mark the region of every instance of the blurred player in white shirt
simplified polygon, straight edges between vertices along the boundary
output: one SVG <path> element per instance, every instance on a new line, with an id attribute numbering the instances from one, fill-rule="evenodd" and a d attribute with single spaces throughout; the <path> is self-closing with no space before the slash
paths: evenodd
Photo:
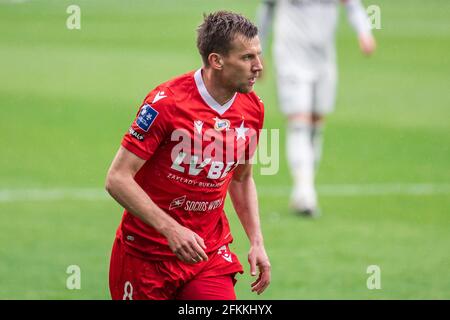
<path id="1" fill-rule="evenodd" d="M 275 21 L 273 47 L 273 52 L 277 75 L 278 96 L 281 110 L 286 116 L 288 121 L 286 146 L 288 163 L 292 174 L 294 185 L 291 196 L 291 206 L 296 212 L 312 216 L 319 216 L 317 197 L 314 182 L 315 170 L 321 157 L 323 120 L 326 115 L 333 111 L 335 99 L 337 72 L 335 46 L 335 32 L 337 27 L 339 3 L 343 4 L 347 12 L 347 18 L 357 33 L 361 51 L 368 56 L 375 50 L 376 45 L 365 9 L 359 0 L 263 0 L 259 8 L 258 15 L 259 32 L 263 50 L 266 48 L 273 19 Z"/>

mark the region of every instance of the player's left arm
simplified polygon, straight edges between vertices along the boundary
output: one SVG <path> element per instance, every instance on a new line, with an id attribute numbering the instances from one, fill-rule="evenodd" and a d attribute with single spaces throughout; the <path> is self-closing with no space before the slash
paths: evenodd
<path id="1" fill-rule="evenodd" d="M 357 33 L 360 47 L 361 51 L 366 55 L 371 55 L 375 51 L 376 47 L 376 42 L 371 30 L 371 27 L 368 18 L 367 14 L 360 0 L 340 0 L 345 5 L 347 16 L 349 22 Z"/>
<path id="2" fill-rule="evenodd" d="M 251 275 L 256 277 L 257 267 L 260 271 L 257 279 L 251 284 L 252 290 L 260 294 L 267 288 L 270 283 L 271 277 L 271 267 L 270 262 L 264 247 L 262 231 L 261 231 L 256 188 L 252 173 L 252 164 L 240 164 L 235 170 L 228 189 L 233 205 L 250 242 L 250 250 L 248 255 L 248 259 L 250 266 Z"/>

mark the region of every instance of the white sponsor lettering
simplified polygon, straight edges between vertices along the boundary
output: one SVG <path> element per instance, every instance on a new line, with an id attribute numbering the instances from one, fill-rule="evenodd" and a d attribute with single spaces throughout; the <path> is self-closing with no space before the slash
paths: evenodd
<path id="1" fill-rule="evenodd" d="M 202 211 L 202 212 L 206 211 L 208 203 L 209 202 L 199 201 L 187 201 L 185 207 L 183 208 L 187 211 Z"/>
<path id="2" fill-rule="evenodd" d="M 223 198 L 217 200 L 209 202 L 208 210 L 213 210 L 221 206 L 223 202 Z"/>
<path id="3" fill-rule="evenodd" d="M 184 207 L 182 208 L 186 211 L 195 212 L 204 212 L 214 210 L 220 207 L 223 203 L 223 198 L 221 198 L 211 201 L 194 201 L 190 200 L 186 201 Z"/>
<path id="4" fill-rule="evenodd" d="M 211 158 L 209 158 L 205 159 L 197 168 L 198 157 L 194 155 L 191 158 L 190 164 L 189 167 L 189 174 L 192 175 L 198 175 L 201 171 L 211 160 Z"/>
<path id="5" fill-rule="evenodd" d="M 198 176 L 203 169 L 209 164 L 211 163 L 207 174 L 207 178 L 213 180 L 226 177 L 230 171 L 231 171 L 239 164 L 236 162 L 229 162 L 225 165 L 222 161 L 215 161 L 211 162 L 212 158 L 205 158 L 199 165 L 199 157 L 195 155 L 191 155 L 188 168 L 188 174 L 192 176 Z M 179 172 L 184 173 L 186 172 L 185 163 L 186 153 L 180 152 L 176 158 L 173 161 L 171 168 Z"/>
<path id="6" fill-rule="evenodd" d="M 207 177 L 207 178 L 212 179 L 218 179 L 222 175 L 222 171 L 224 167 L 224 163 L 223 162 L 215 161 L 211 164 Z"/>

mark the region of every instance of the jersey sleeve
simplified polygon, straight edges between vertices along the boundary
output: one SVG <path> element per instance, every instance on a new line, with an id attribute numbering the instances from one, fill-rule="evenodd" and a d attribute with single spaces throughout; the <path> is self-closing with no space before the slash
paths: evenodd
<path id="1" fill-rule="evenodd" d="M 254 101 L 257 105 L 258 109 L 258 122 L 254 128 L 253 129 L 253 134 L 250 134 L 249 142 L 247 146 L 246 147 L 245 153 L 246 157 L 245 156 L 245 161 L 252 161 L 253 158 L 258 146 L 260 138 L 260 135 L 263 128 L 264 122 L 264 104 L 262 100 L 255 94 L 254 97 Z"/>
<path id="2" fill-rule="evenodd" d="M 170 95 L 169 91 L 158 88 L 148 94 L 141 105 L 131 126 L 125 134 L 122 141 L 122 146 L 142 159 L 149 160 L 157 149 L 171 133 L 173 129 L 172 126 L 171 115 L 174 104 L 173 99 Z"/>
<path id="3" fill-rule="evenodd" d="M 343 3 L 345 5 L 347 13 L 347 17 L 349 22 L 357 33 L 359 35 L 368 35 L 372 33 L 371 28 L 367 14 L 363 5 L 360 0 L 344 0 Z"/>

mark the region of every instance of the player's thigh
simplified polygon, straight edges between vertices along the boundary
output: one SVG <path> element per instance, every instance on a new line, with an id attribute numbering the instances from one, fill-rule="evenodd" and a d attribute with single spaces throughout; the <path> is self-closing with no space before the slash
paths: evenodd
<path id="1" fill-rule="evenodd" d="M 313 91 L 314 86 L 313 82 L 299 78 L 295 73 L 282 73 L 278 75 L 277 87 L 278 85 L 278 94 L 280 109 L 285 115 L 290 116 L 294 114 L 308 114 L 312 113 L 314 100 Z"/>
<path id="2" fill-rule="evenodd" d="M 325 115 L 330 113 L 334 110 L 336 95 L 337 80 L 337 76 L 336 69 L 331 66 L 322 75 L 317 82 L 314 89 L 314 109 L 313 113 L 321 115 Z"/>
<path id="3" fill-rule="evenodd" d="M 113 300 L 157 300 L 174 299 L 179 282 L 170 275 L 163 273 L 158 265 L 164 263 L 144 260 L 129 254 L 125 250 L 122 243 L 117 238 L 112 249 L 109 277 L 109 284 L 111 296 Z"/>
<path id="4" fill-rule="evenodd" d="M 236 300 L 236 295 L 234 289 L 234 274 L 227 274 L 229 275 L 224 275 L 200 278 L 198 279 L 194 279 L 188 282 L 182 287 L 177 296 L 177 300 Z"/>

